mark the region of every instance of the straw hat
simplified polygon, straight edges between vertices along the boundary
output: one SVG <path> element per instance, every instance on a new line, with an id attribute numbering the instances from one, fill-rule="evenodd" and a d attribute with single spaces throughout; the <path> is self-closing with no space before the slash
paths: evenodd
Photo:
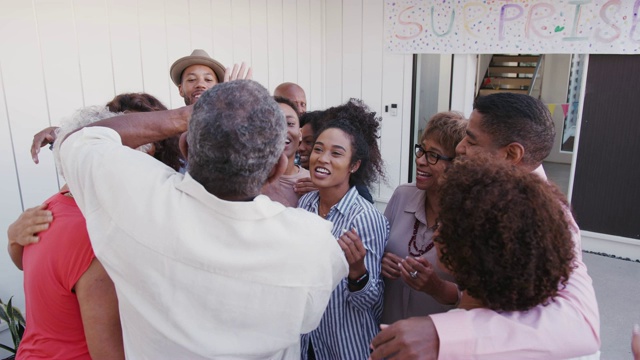
<path id="1" fill-rule="evenodd" d="M 190 66 L 195 65 L 203 65 L 212 69 L 216 75 L 219 83 L 222 83 L 224 79 L 225 67 L 219 62 L 210 57 L 203 49 L 195 49 L 190 56 L 186 56 L 179 59 L 173 63 L 170 69 L 170 76 L 175 85 L 179 85 L 181 82 L 181 77 L 184 70 Z"/>

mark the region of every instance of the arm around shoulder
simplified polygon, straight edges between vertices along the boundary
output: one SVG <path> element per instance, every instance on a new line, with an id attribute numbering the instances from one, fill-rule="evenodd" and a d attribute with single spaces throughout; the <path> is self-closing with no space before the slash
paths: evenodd
<path id="1" fill-rule="evenodd" d="M 595 295 L 586 267 L 581 261 L 577 259 L 575 268 L 566 287 L 560 290 L 557 297 L 547 305 L 539 305 L 526 312 L 511 312 L 499 313 L 486 309 L 475 309 L 468 311 L 457 311 L 430 315 L 440 337 L 440 359 L 475 358 L 479 359 L 546 358 L 569 358 L 593 354 L 600 348 L 599 325 L 599 317 Z"/>
<path id="2" fill-rule="evenodd" d="M 38 233 L 47 229 L 53 219 L 50 211 L 46 210 L 48 204 L 41 205 L 25 210 L 16 221 L 9 226 L 7 231 L 8 243 L 8 252 L 12 260 L 18 269 L 22 270 L 22 261 L 23 247 L 39 241 Z"/>

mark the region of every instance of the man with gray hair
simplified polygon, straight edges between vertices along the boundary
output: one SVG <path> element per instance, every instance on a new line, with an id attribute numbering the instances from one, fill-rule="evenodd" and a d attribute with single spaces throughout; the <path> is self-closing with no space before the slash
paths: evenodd
<path id="1" fill-rule="evenodd" d="M 285 140 L 285 122 L 279 107 L 262 86 L 250 80 L 240 80 L 218 85 L 204 92 L 194 106 L 161 112 L 128 114 L 96 123 L 67 137 L 60 147 L 62 164 L 69 184 L 85 217 L 94 250 L 115 284 L 119 300 L 125 351 L 128 358 L 244 359 L 248 358 L 299 359 L 299 336 L 317 327 L 333 289 L 346 277 L 348 268 L 342 252 L 331 234 L 331 223 L 305 211 L 285 207 L 259 194 L 264 182 L 275 180 L 284 170 L 286 161 L 282 154 Z M 188 128 L 188 135 L 181 138 L 181 148 L 188 153 L 188 172 L 183 175 L 130 148 L 184 132 Z"/>

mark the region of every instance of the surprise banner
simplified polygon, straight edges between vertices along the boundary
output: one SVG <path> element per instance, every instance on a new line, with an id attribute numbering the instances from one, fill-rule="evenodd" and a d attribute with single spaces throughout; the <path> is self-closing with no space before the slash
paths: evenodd
<path id="1" fill-rule="evenodd" d="M 429 53 L 450 54 L 475 53 L 594 53 L 609 54 L 640 54 L 639 0 L 487 0 L 483 1 L 447 0 L 385 0 L 384 14 L 385 18 L 385 40 L 387 51 L 403 53 Z"/>

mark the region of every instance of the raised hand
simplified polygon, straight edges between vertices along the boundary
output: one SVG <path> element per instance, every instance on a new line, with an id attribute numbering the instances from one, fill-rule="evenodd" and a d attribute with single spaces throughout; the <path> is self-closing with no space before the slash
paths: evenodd
<path id="1" fill-rule="evenodd" d="M 56 137 L 55 130 L 59 127 L 47 127 L 34 135 L 32 144 L 31 149 L 32 160 L 37 164 L 39 163 L 38 155 L 41 147 L 43 147 L 46 145 L 51 144 L 55 141 Z"/>
<path id="2" fill-rule="evenodd" d="M 242 61 L 241 65 L 237 64 L 234 64 L 233 68 L 227 67 L 225 73 L 224 78 L 224 82 L 236 80 L 248 80 L 252 79 L 252 67 L 248 66 Z"/>
<path id="3" fill-rule="evenodd" d="M 317 188 L 313 183 L 310 177 L 308 177 L 304 178 L 298 179 L 294 186 L 294 189 L 295 193 L 301 196 L 309 192 L 317 190 Z"/>
<path id="4" fill-rule="evenodd" d="M 7 232 L 10 243 L 14 243 L 22 246 L 26 246 L 39 241 L 38 233 L 49 228 L 49 224 L 54 220 L 51 211 L 46 210 L 48 204 L 41 204 L 41 205 L 25 210 L 14 223 L 10 225 Z"/>

